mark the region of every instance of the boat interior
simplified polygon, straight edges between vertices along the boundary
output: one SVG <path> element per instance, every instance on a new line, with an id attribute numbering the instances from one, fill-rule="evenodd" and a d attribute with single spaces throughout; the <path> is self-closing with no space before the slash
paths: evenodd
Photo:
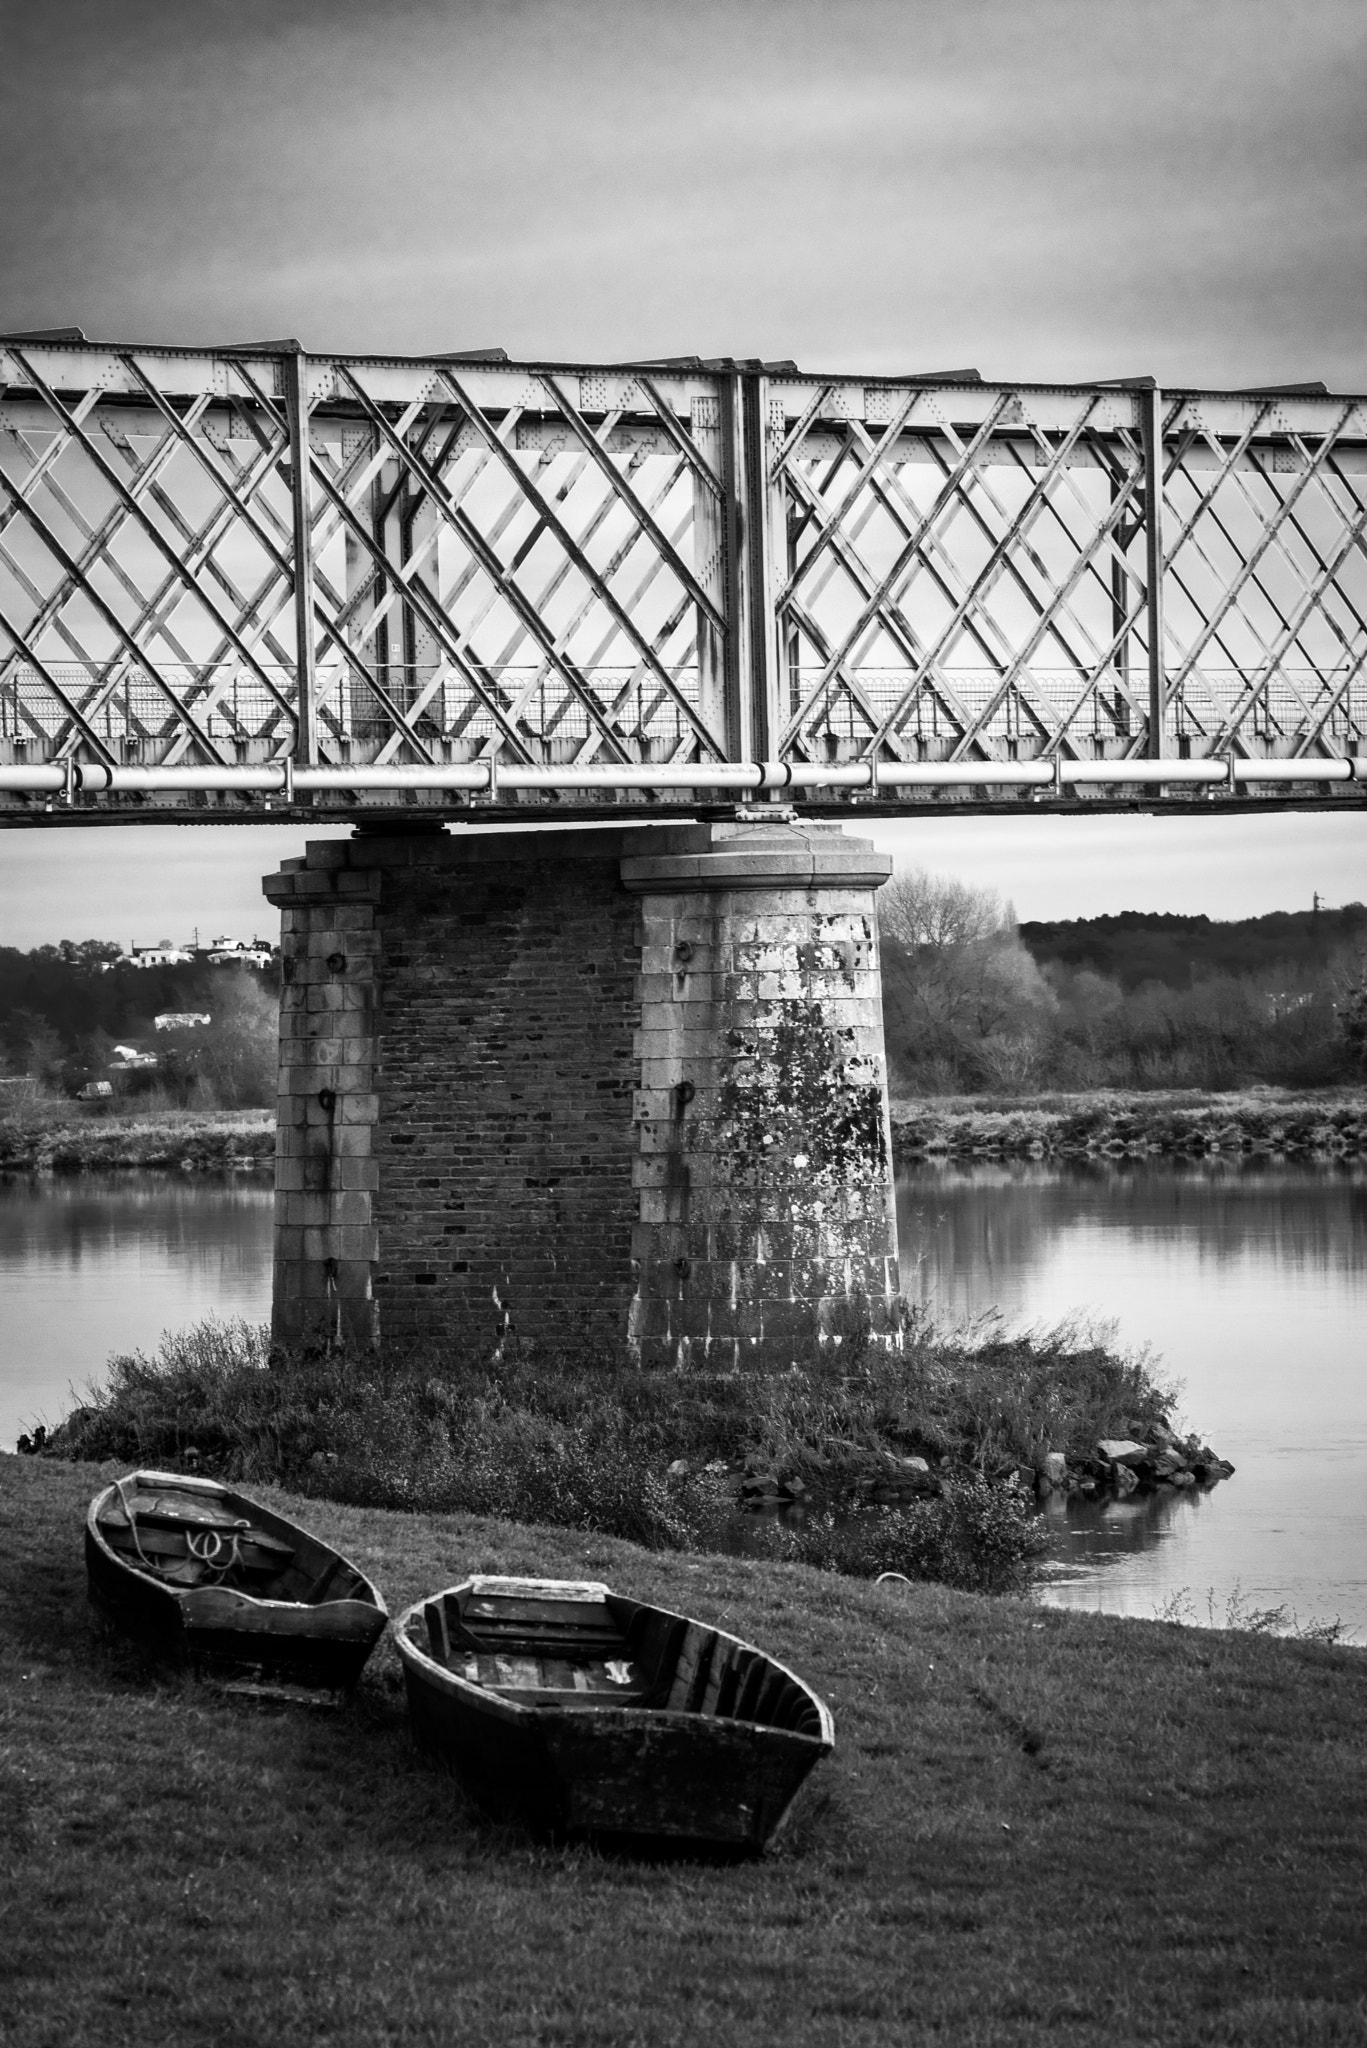
<path id="1" fill-rule="evenodd" d="M 101 1538 L 122 1562 L 173 1589 L 218 1585 L 259 1598 L 308 1605 L 351 1598 L 374 1604 L 372 1590 L 358 1572 L 330 1548 L 252 1502 L 210 1482 L 161 1474 L 136 1474 L 115 1484 L 95 1513 Z"/>
<path id="2" fill-rule="evenodd" d="M 409 1620 L 410 1636 L 443 1669 L 494 1694 L 522 1706 L 610 1707 L 690 1713 L 748 1723 L 821 1738 L 823 1717 L 809 1690 L 768 1656 L 705 1624 L 613 1594 L 604 1584 L 476 1579 L 424 1601 Z"/>

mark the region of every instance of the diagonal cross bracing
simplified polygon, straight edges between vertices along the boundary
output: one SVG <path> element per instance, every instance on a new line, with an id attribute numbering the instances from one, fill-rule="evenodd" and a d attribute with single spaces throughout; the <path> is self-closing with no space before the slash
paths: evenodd
<path id="1" fill-rule="evenodd" d="M 917 766 L 1197 758 L 1239 763 L 1350 763 L 1367 752 L 1367 401 L 1307 392 L 1230 394 L 821 375 L 736 363 L 598 366 L 364 358 L 0 340 L 0 817 L 22 803 L 24 765 L 69 760 L 166 770 L 273 763 L 398 775 L 486 761 L 596 773 L 738 762 L 748 732 L 794 768 L 885 763 L 895 790 Z"/>

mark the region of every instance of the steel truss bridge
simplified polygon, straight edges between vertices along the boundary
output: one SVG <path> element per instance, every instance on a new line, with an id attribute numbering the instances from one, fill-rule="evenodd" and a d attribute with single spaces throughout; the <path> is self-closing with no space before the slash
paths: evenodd
<path id="1" fill-rule="evenodd" d="M 307 355 L 294 341 L 207 348 L 91 344 L 75 331 L 0 339 L 0 822 L 13 825 L 375 815 L 595 815 L 625 805 L 665 811 L 768 797 L 814 809 L 1362 803 L 1367 782 L 1367 400 L 1305 387 L 1238 393 L 1158 390 L 1146 379 L 1087 385 L 997 384 L 965 372 L 898 378 L 803 374 L 792 364 L 685 359 L 620 365 L 513 363 L 496 350 L 419 359 Z"/>

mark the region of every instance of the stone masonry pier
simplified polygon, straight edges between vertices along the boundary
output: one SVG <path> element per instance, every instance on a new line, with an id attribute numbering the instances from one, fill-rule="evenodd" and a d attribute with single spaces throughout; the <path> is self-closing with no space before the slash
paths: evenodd
<path id="1" fill-rule="evenodd" d="M 348 842 L 318 842 L 263 885 L 283 916 L 274 1325 L 282 1340 L 485 1337 L 494 1330 L 629 1337 L 647 1360 L 781 1363 L 857 1305 L 879 1318 L 898 1283 L 874 897 L 891 864 L 867 843 L 781 813 L 772 819 L 573 830 L 360 832 Z"/>

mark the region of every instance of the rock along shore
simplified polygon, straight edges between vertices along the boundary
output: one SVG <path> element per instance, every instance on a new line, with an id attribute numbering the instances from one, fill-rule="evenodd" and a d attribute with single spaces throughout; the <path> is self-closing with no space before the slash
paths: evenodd
<path id="1" fill-rule="evenodd" d="M 838 1484 L 824 1489 L 817 1473 L 798 1474 L 792 1467 L 753 1460 L 733 1468 L 720 1461 L 704 1468 L 736 1506 L 753 1512 L 806 1505 L 847 1510 L 861 1506 L 905 1506 L 942 1495 L 947 1480 L 968 1481 L 986 1476 L 1042 1503 L 1052 1495 L 1086 1499 L 1212 1486 L 1234 1475 L 1235 1468 L 1198 1435 L 1179 1436 L 1161 1421 L 1150 1432 L 1151 1440 L 1101 1439 L 1086 1456 L 1048 1451 L 1038 1469 L 1025 1465 L 984 1474 L 947 1457 L 934 1463 L 924 1457 L 869 1451 L 857 1473 L 843 1460 Z M 680 1459 L 668 1468 L 666 1478 L 681 1479 L 691 1472 L 687 1461 Z"/>
<path id="2" fill-rule="evenodd" d="M 1229 1095 L 1154 1095 L 1105 1093 L 1025 1099 L 1017 1103 L 965 1098 L 894 1100 L 891 1107 L 894 1152 L 900 1160 L 936 1158 L 1110 1158 L 1170 1155 L 1193 1157 L 1232 1154 L 1333 1159 L 1367 1154 L 1367 1091 L 1345 1091 L 1301 1096 L 1261 1090 Z"/>

